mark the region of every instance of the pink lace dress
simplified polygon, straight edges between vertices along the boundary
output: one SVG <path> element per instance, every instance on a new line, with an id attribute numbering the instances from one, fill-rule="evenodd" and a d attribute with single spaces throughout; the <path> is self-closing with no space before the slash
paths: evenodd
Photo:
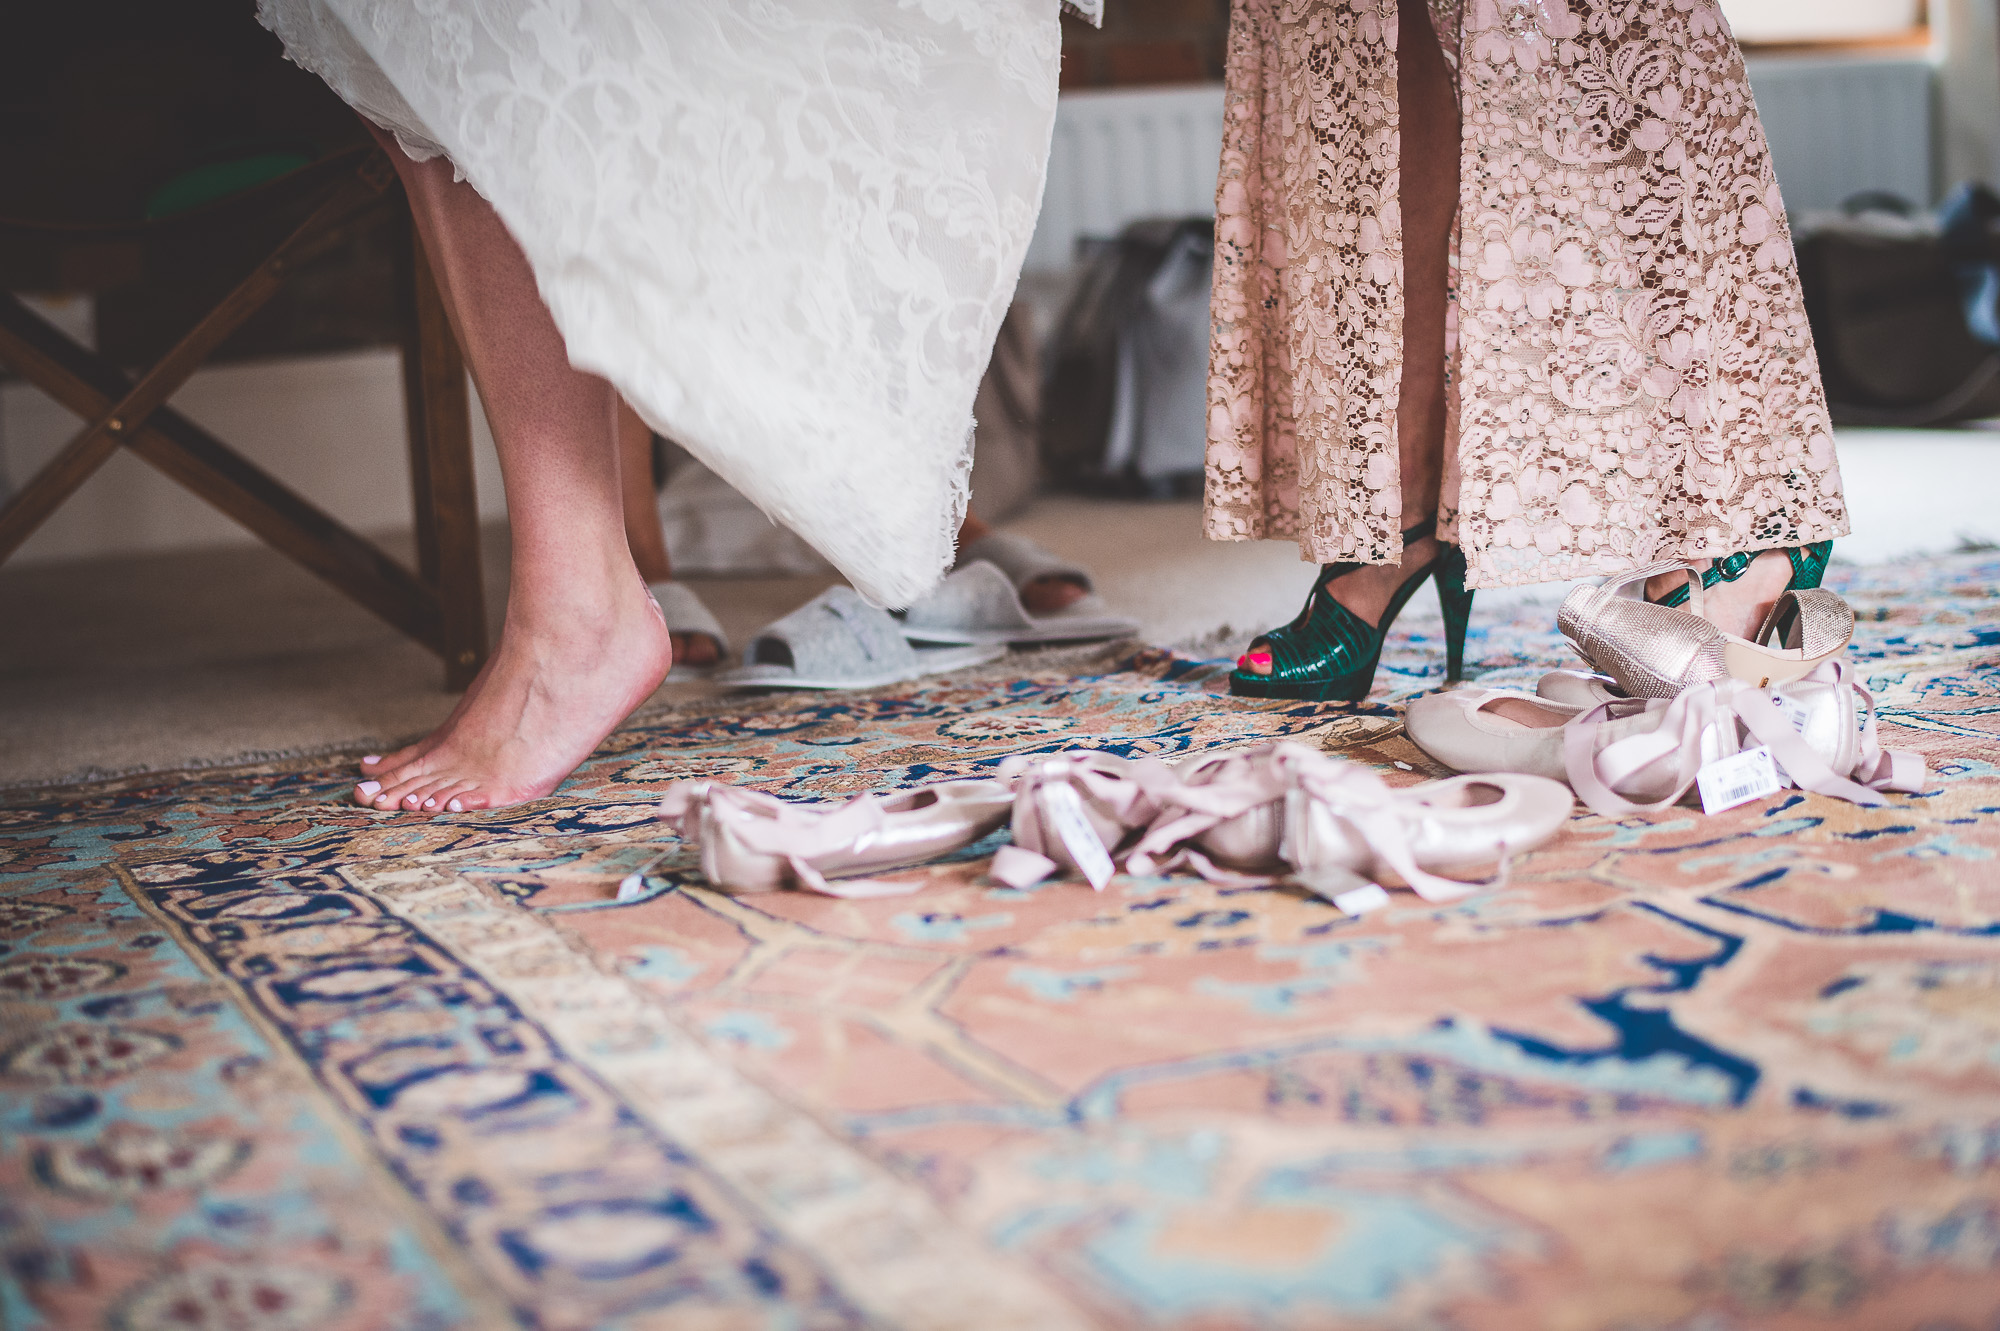
<path id="1" fill-rule="evenodd" d="M 1442 534 L 1465 546 L 1472 586 L 1520 585 L 1616 571 L 1663 557 L 1694 558 L 1829 539 L 1848 530 L 1833 440 L 1782 205 L 1740 52 L 1713 0 L 1430 0 L 1436 29 L 1458 81 L 1462 120 L 1461 196 L 1454 241 Z M 1397 0 L 1234 0 L 1218 210 L 1205 527 L 1211 540 L 1295 539 L 1306 561 L 1393 562 L 1402 546 L 1396 412 L 1401 373 L 1402 263 L 1398 204 Z"/>

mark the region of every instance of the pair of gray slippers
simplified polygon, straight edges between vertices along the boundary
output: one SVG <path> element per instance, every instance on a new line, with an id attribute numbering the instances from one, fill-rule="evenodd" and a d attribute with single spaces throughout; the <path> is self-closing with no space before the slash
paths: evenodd
<path id="1" fill-rule="evenodd" d="M 712 676 L 728 687 L 778 689 L 869 689 L 996 660 L 1011 646 L 1123 638 L 1137 633 L 1137 621 L 1111 614 L 1097 595 L 1088 594 L 1062 611 L 1033 615 L 1022 604 L 1020 592 L 1039 578 L 1060 577 L 1091 587 L 1087 572 L 1021 537 L 995 532 L 964 547 L 958 566 L 939 586 L 899 615 L 869 604 L 849 587 L 833 587 L 763 629 L 749 642 L 743 666 Z M 706 625 L 683 627 L 670 612 L 668 622 L 679 632 L 711 632 L 721 645 L 721 629 L 689 593 Z"/>

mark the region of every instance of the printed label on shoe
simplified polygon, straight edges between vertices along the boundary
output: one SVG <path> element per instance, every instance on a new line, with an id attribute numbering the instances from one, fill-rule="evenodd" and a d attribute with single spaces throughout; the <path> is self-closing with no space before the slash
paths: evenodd
<path id="1" fill-rule="evenodd" d="M 1807 706 L 1776 692 L 1771 692 L 1769 699 L 1775 710 L 1789 721 L 1796 733 L 1803 735 L 1809 722 L 1811 714 Z M 1797 783 L 1780 761 L 1773 755 L 1772 762 L 1781 786 L 1787 788 L 1797 787 Z"/>
<path id="2" fill-rule="evenodd" d="M 1116 871 L 1112 859 L 1084 814 L 1078 793 L 1068 784 L 1051 783 L 1042 788 L 1043 811 L 1052 822 L 1055 831 L 1077 866 L 1095 890 L 1101 891 Z"/>
<path id="3" fill-rule="evenodd" d="M 1797 733 L 1801 734 L 1805 732 L 1810 716 L 1810 710 L 1804 705 L 1775 692 L 1770 695 L 1771 704 L 1787 718 Z"/>
<path id="4" fill-rule="evenodd" d="M 1712 815 L 1777 792 L 1781 787 L 1776 768 L 1768 748 L 1760 747 L 1706 764 L 1698 771 L 1697 780 L 1705 814 Z"/>

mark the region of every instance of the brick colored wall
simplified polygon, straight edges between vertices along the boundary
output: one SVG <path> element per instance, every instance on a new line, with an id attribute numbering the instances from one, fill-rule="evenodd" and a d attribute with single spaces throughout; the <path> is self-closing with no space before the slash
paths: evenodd
<path id="1" fill-rule="evenodd" d="M 1060 86 L 1066 89 L 1221 81 L 1228 25 L 1229 0 L 1107 0 L 1104 27 L 1100 30 L 1065 14 L 1063 21 L 1063 60 Z"/>

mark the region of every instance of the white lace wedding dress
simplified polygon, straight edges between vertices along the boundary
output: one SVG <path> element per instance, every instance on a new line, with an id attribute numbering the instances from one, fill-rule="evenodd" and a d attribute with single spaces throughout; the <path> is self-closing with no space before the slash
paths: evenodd
<path id="1" fill-rule="evenodd" d="M 948 567 L 966 499 L 972 400 L 1020 271 L 1041 198 L 1055 105 L 1060 44 L 1057 0 L 260 0 L 259 15 L 297 61 L 422 158 L 444 154 L 494 207 L 523 248 L 575 365 L 607 377 L 642 416 L 828 557 L 872 601 L 907 605 Z"/>

